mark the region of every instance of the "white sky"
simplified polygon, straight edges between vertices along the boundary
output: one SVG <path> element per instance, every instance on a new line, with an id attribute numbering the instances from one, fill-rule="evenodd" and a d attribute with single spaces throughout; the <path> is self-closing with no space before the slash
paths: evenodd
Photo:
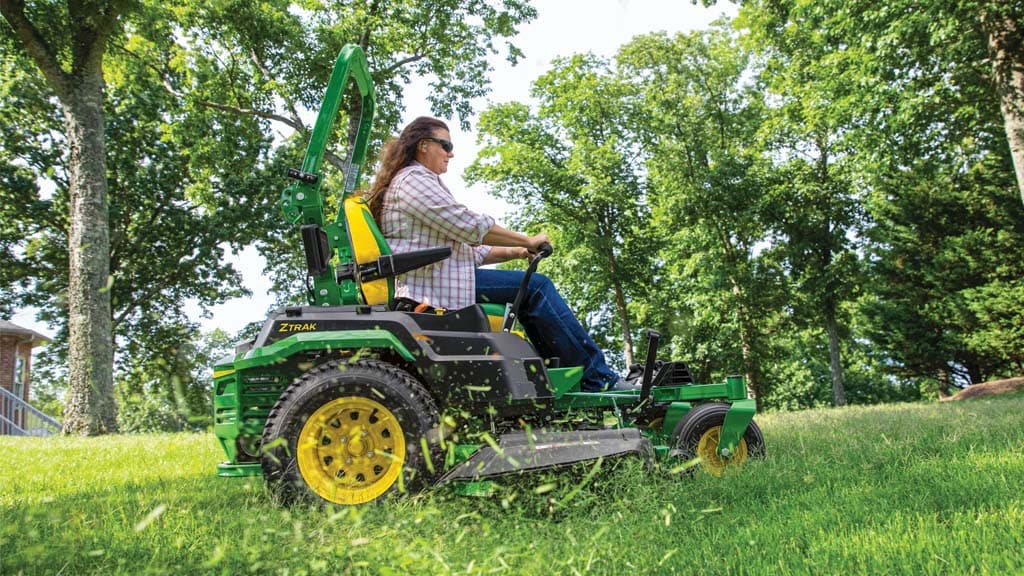
<path id="1" fill-rule="evenodd" d="M 724 0 L 709 8 L 693 4 L 688 0 L 534 0 L 539 16 L 521 30 L 513 42 L 526 54 L 517 67 L 513 67 L 501 57 L 493 58 L 492 92 L 473 107 L 478 113 L 492 103 L 512 101 L 527 102 L 531 82 L 549 70 L 552 59 L 587 52 L 611 58 L 620 47 L 636 35 L 659 31 L 674 33 L 706 28 L 722 14 L 735 15 L 737 6 Z M 263 263 L 253 248 L 228 258 L 244 273 L 244 283 L 253 293 L 253 297 L 236 299 L 211 309 L 212 317 L 200 319 L 204 332 L 219 327 L 231 333 L 264 316 L 273 300 L 269 295 L 270 280 L 262 275 Z M 476 157 L 475 132 L 462 132 L 453 119 L 448 119 L 456 149 L 444 180 L 457 198 L 473 209 L 491 214 L 501 220 L 507 208 L 502 202 L 487 195 L 486 190 L 478 187 L 468 189 L 460 176 Z M 431 112 L 424 97 L 426 86 L 413 84 L 406 92 L 406 121 Z M 35 310 L 22 310 L 10 320 L 16 324 L 49 335 L 55 332 L 46 325 L 35 321 Z"/>

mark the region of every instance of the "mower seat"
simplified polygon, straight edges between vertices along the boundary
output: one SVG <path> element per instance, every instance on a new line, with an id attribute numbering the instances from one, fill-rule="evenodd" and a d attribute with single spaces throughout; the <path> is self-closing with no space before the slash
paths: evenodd
<path id="1" fill-rule="evenodd" d="M 423 331 L 450 331 L 473 332 L 487 332 L 491 330 L 490 322 L 487 315 L 478 303 L 458 310 L 448 311 L 443 314 L 417 313 L 409 313 L 409 315 Z"/>
<path id="2" fill-rule="evenodd" d="M 393 253 L 375 221 L 364 197 L 352 195 L 344 200 L 344 212 L 349 236 L 357 264 L 364 264 L 376 261 L 378 257 Z M 441 315 L 427 314 L 413 314 L 414 317 L 432 316 L 443 320 L 425 319 L 420 324 L 424 329 L 441 330 L 446 328 L 427 328 L 425 323 L 435 326 L 447 325 L 465 327 L 467 331 L 500 331 L 506 308 L 505 304 L 483 303 Z M 390 309 L 394 309 L 394 277 L 387 277 L 359 284 L 360 291 L 365 304 L 385 304 Z M 481 316 L 485 322 L 480 322 Z"/>

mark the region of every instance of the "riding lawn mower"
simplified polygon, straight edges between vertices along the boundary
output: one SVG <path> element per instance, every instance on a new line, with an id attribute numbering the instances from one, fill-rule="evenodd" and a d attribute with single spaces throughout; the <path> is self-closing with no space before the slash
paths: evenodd
<path id="1" fill-rule="evenodd" d="M 742 376 L 729 376 L 723 383 L 695 384 L 686 363 L 658 361 L 659 334 L 649 330 L 646 360 L 636 389 L 582 392 L 582 367 L 561 365 L 558 358 L 542 358 L 516 325 L 530 277 L 551 248 L 546 246 L 531 260 L 517 297 L 510 304 L 482 303 L 458 310 L 411 311 L 395 309 L 394 277 L 449 257 L 450 247 L 394 254 L 357 191 L 374 113 L 374 91 L 366 59 L 359 46 L 346 46 L 337 57 L 301 168 L 287 172 L 295 181 L 281 194 L 281 210 L 288 221 L 299 226 L 307 265 L 308 306 L 288 306 L 269 315 L 257 336 L 214 365 L 215 435 L 229 459 L 217 467 L 223 477 L 263 475 L 273 496 L 281 502 L 308 501 L 346 505 L 369 503 L 402 492 L 454 481 L 469 493 L 497 477 L 630 455 L 678 469 L 693 467 L 718 475 L 765 453 L 763 437 L 753 418 L 756 410 Z M 326 220 L 321 166 L 348 81 L 354 80 L 360 101 L 358 131 L 349 152 L 339 210 L 334 220 Z"/>

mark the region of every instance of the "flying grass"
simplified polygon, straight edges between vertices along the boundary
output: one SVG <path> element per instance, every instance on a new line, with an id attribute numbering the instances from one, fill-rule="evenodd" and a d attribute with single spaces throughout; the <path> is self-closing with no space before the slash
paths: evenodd
<path id="1" fill-rule="evenodd" d="M 0 574 L 693 574 L 1024 574 L 1024 394 L 954 403 L 913 404 L 776 414 L 759 417 L 769 452 L 768 459 L 718 479 L 702 473 L 680 477 L 665 470 L 647 471 L 635 460 L 608 460 L 558 472 L 541 472 L 501 480 L 488 497 L 464 497 L 447 487 L 377 505 L 354 508 L 276 507 L 259 479 L 217 479 L 213 468 L 222 457 L 210 435 L 149 435 L 94 438 L 0 439 L 6 465 L 0 468 Z"/>

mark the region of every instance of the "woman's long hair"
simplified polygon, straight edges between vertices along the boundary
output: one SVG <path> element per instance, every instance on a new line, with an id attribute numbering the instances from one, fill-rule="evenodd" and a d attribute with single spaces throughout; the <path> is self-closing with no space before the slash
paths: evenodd
<path id="1" fill-rule="evenodd" d="M 417 118 L 404 128 L 399 137 L 388 142 L 384 145 L 380 155 L 380 166 L 376 173 L 373 183 L 369 190 L 367 202 L 373 217 L 378 224 L 382 224 L 382 213 L 386 193 L 396 173 L 403 168 L 411 164 L 415 158 L 417 144 L 424 139 L 433 137 L 435 130 L 440 129 L 448 130 L 447 125 L 442 121 L 435 118 L 423 116 Z"/>

